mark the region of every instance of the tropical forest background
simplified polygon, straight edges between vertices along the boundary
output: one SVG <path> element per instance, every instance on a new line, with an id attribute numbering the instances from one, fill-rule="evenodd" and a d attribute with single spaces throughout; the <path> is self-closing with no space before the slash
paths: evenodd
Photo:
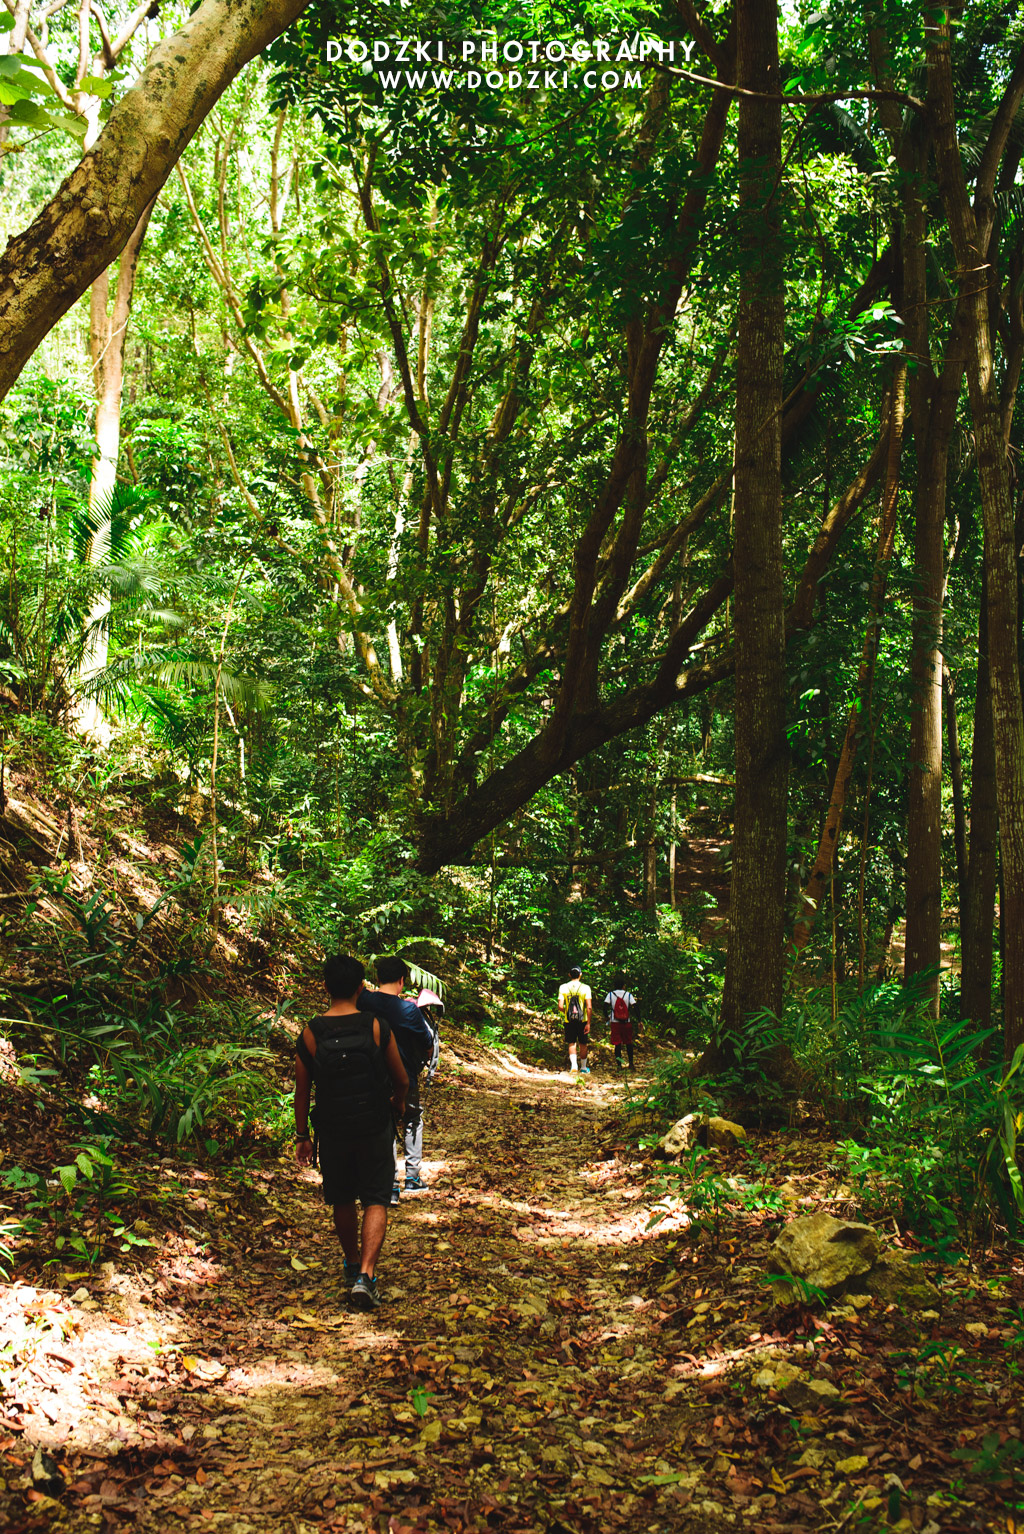
<path id="1" fill-rule="evenodd" d="M 215 1159 L 287 1132 L 287 1099 L 261 1063 L 324 951 L 402 952 L 441 983 L 454 1020 L 556 1066 L 552 994 L 574 962 L 602 995 L 620 973 L 640 997 L 648 1039 L 664 1044 L 651 1099 L 665 1122 L 699 1095 L 768 1123 L 807 1109 L 840 1129 L 871 1198 L 953 1247 L 1019 1228 L 1024 996 L 1024 725 L 1020 674 L 1021 418 L 1015 407 L 1024 350 L 1024 25 L 1016 5 L 812 4 L 533 4 L 381 5 L 248 5 L 272 38 L 258 59 L 226 76 L 179 158 L 130 109 L 188 8 L 6 0 L 0 22 L 0 217 L 7 337 L 0 421 L 0 933 L 7 1082 L 63 1098 L 88 1179 L 131 1133 Z M 540 38 L 629 41 L 639 86 L 468 89 L 461 61 L 435 83 L 386 89 L 371 62 L 325 60 L 329 40 L 420 38 Z M 139 142 L 165 180 L 140 208 L 105 197 L 105 154 Z M 40 266 L 61 274 L 61 298 L 34 286 Z"/>

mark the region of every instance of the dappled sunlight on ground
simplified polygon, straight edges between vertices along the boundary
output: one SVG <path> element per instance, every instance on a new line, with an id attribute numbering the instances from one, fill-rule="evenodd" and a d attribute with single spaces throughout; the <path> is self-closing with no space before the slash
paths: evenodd
<path id="1" fill-rule="evenodd" d="M 850 1528 L 855 1498 L 884 1508 L 885 1475 L 924 1476 L 937 1431 L 928 1403 L 895 1394 L 885 1356 L 909 1336 L 898 1313 L 775 1311 L 763 1282 L 778 1214 L 735 1209 L 705 1225 L 680 1188 L 649 1172 L 615 1127 L 625 1091 L 621 1078 L 497 1068 L 477 1046 L 424 1095 L 427 1192 L 401 1195 L 378 1269 L 384 1305 L 371 1316 L 349 1311 L 340 1255 L 315 1173 L 297 1168 L 290 1153 L 229 1186 L 215 1175 L 180 1176 L 179 1220 L 131 1268 L 52 1274 L 52 1286 L 0 1288 L 0 1326 L 13 1345 L 0 1358 L 0 1443 L 9 1461 L 0 1526 L 69 1531 L 132 1525 L 147 1534 L 178 1524 L 230 1534 L 425 1534 L 492 1529 L 514 1534 L 684 1534 Z M 773 1372 L 785 1366 L 843 1385 L 842 1403 L 827 1423 L 787 1407 Z M 788 1163 L 780 1174 L 794 1204 L 829 1194 L 819 1171 Z M 926 1496 L 937 1481 L 931 1472 L 905 1534 L 985 1527 L 981 1521 L 938 1524 Z M 37 1446 L 52 1454 L 56 1482 L 32 1470 Z M 866 1427 L 876 1402 L 886 1431 Z"/>

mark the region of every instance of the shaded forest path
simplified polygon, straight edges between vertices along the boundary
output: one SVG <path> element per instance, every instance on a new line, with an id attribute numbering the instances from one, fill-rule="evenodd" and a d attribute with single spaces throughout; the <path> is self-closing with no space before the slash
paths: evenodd
<path id="1" fill-rule="evenodd" d="M 0 1527 L 8 1534 L 39 1530 L 158 1531 L 415 1534 L 493 1530 L 511 1534 L 693 1534 L 747 1528 L 758 1534 L 887 1526 L 906 1534 L 1005 1529 L 1016 1441 L 1006 1433 L 1018 1413 L 1023 1273 L 993 1270 L 984 1283 L 969 1269 L 945 1279 L 941 1307 L 918 1315 L 865 1298 L 821 1312 L 774 1310 L 763 1284 L 777 1213 L 742 1206 L 742 1176 L 713 1184 L 732 1203 L 697 1237 L 678 1198 L 664 1203 L 665 1220 L 650 1231 L 650 1205 L 658 1196 L 615 1133 L 623 1105 L 620 1081 L 599 1073 L 584 1082 L 532 1068 L 466 1037 L 449 1041 L 445 1072 L 425 1097 L 428 1192 L 404 1199 L 391 1224 L 380 1270 L 385 1303 L 370 1317 L 346 1309 L 341 1261 L 316 1177 L 289 1160 L 218 1172 L 153 1162 L 147 1266 L 55 1273 L 53 1290 L 18 1281 L 0 1289 Z M 759 1136 L 763 1170 L 793 1207 L 842 1207 L 827 1140 Z"/>
<path id="2" fill-rule="evenodd" d="M 639 1241 L 649 1215 L 618 1166 L 598 1160 L 612 1086 L 585 1085 L 492 1060 L 463 1064 L 457 1076 L 426 1096 L 429 1193 L 405 1198 L 392 1219 L 380 1272 L 385 1303 L 374 1317 L 353 1316 L 338 1306 L 338 1259 L 315 1179 L 296 1186 L 287 1198 L 289 1216 L 310 1234 L 301 1247 L 307 1273 L 269 1263 L 250 1291 L 263 1310 L 265 1346 L 278 1349 L 253 1378 L 266 1416 L 255 1437 L 276 1464 L 268 1508 L 252 1507 L 232 1528 L 262 1527 L 287 1509 L 316 1528 L 337 1519 L 347 1527 L 549 1529 L 677 1527 L 674 1484 L 637 1497 L 635 1481 L 675 1470 L 663 1457 L 679 1426 L 679 1406 L 665 1400 L 665 1363 L 645 1324 L 652 1303 L 637 1292 L 643 1256 Z M 309 1453 L 294 1443 L 296 1393 L 308 1415 Z M 244 1420 L 223 1427 L 238 1440 L 249 1433 Z M 208 1506 L 216 1484 L 213 1464 L 202 1501 Z M 281 1316 L 290 1322 L 283 1351 Z M 254 1471 L 252 1491 L 267 1483 Z"/>
<path id="3" fill-rule="evenodd" d="M 287 1165 L 259 1174 L 263 1190 L 239 1209 L 212 1178 L 189 1186 L 185 1238 L 141 1279 L 108 1271 L 83 1284 L 70 1300 L 18 1286 L 9 1291 L 28 1325 L 49 1313 L 70 1340 L 35 1352 L 37 1382 L 50 1370 L 50 1393 L 24 1390 L 26 1438 L 3 1443 L 27 1471 L 32 1442 L 48 1444 L 70 1485 L 59 1502 L 48 1500 L 38 1461 L 28 1514 L 9 1527 L 167 1529 L 172 1523 L 239 1534 L 260 1530 L 562 1530 L 711 1528 L 717 1507 L 685 1509 L 693 1484 L 677 1442 L 691 1387 L 669 1382 L 679 1337 L 669 1357 L 651 1321 L 659 1307 L 646 1293 L 648 1208 L 600 1132 L 622 1091 L 610 1078 L 576 1082 L 481 1050 L 449 1067 L 425 1096 L 428 1192 L 404 1198 L 392 1219 L 379 1272 L 384 1305 L 370 1317 L 346 1309 L 339 1254 L 316 1175 Z"/>

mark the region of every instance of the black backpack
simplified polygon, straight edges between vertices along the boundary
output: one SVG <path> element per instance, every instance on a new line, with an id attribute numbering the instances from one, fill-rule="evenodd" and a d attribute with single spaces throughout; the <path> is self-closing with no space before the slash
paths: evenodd
<path id="1" fill-rule="evenodd" d="M 566 1015 L 567 1021 L 577 1025 L 583 1021 L 583 1009 L 581 996 L 578 990 L 568 993 Z"/>
<path id="2" fill-rule="evenodd" d="M 316 1040 L 316 1052 L 312 1059 L 312 1072 L 315 1085 L 315 1106 L 310 1118 L 320 1139 L 344 1142 L 358 1140 L 383 1130 L 392 1123 L 391 1080 L 384 1057 L 391 1031 L 387 1021 L 379 1019 L 380 1045 L 376 1044 L 373 1037 L 374 1016 L 367 1011 L 353 1014 L 318 1018 L 309 1025 Z"/>

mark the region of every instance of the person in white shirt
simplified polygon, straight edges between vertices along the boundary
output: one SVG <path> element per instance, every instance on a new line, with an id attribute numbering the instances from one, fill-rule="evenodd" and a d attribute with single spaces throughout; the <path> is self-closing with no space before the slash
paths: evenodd
<path id="1" fill-rule="evenodd" d="M 629 1070 L 634 1068 L 634 1011 L 637 1005 L 637 998 L 621 984 L 618 988 L 612 990 L 604 997 L 604 1004 L 608 1011 L 611 1024 L 610 1039 L 613 1046 L 616 1063 L 621 1069 L 622 1063 L 622 1048 L 626 1047 Z"/>
<path id="2" fill-rule="evenodd" d="M 569 980 L 558 989 L 558 1010 L 563 1016 L 565 1040 L 568 1051 L 570 1072 L 577 1072 L 577 1050 L 579 1059 L 578 1069 L 581 1074 L 590 1074 L 590 1068 L 587 1063 L 587 1055 L 592 1013 L 592 989 L 582 981 L 582 970 L 575 965 L 569 972 Z"/>

